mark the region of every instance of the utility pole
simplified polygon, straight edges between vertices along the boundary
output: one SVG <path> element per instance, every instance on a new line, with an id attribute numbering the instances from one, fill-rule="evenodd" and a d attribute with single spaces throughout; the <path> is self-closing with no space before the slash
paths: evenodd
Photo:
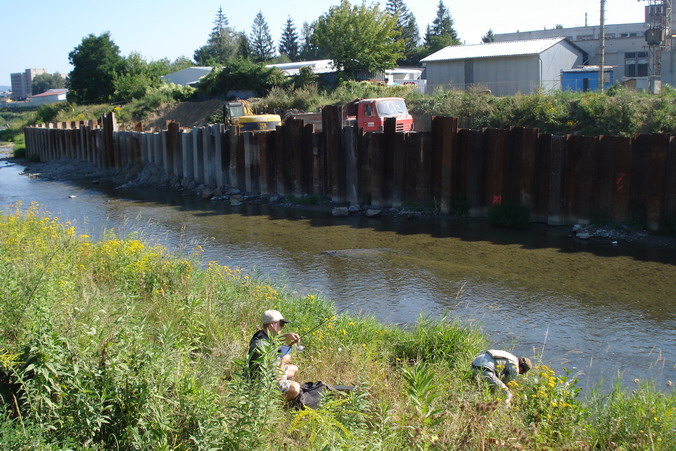
<path id="1" fill-rule="evenodd" d="M 605 0 L 600 0 L 600 58 L 598 82 L 598 88 L 602 93 L 604 90 L 604 83 L 605 79 L 604 76 L 605 54 Z"/>

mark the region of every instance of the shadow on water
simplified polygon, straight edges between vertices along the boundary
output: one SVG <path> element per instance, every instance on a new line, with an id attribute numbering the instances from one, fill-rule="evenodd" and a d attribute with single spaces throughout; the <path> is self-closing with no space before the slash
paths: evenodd
<path id="1" fill-rule="evenodd" d="M 134 202 L 169 205 L 197 217 L 219 216 L 226 214 L 235 214 L 247 217 L 262 216 L 272 220 L 302 220 L 314 227 L 328 227 L 337 225 L 391 232 L 401 235 L 425 234 L 435 238 L 454 238 L 470 242 L 489 242 L 496 245 L 518 246 L 524 249 L 554 248 L 563 253 L 588 253 L 602 257 L 618 257 L 623 256 L 642 261 L 676 265 L 676 237 L 660 236 L 657 243 L 636 242 L 608 239 L 579 240 L 573 237 L 570 226 L 550 226 L 535 222 L 526 229 L 509 229 L 491 226 L 486 218 L 465 218 L 446 216 L 437 216 L 412 218 L 384 215 L 373 218 L 357 215 L 346 217 L 332 217 L 330 207 L 288 205 L 284 206 L 257 201 L 248 202 L 236 207 L 230 206 L 227 201 L 213 201 L 201 199 L 192 194 L 151 189 L 137 189 L 119 190 L 112 186 L 100 187 L 88 185 L 91 189 L 97 189 L 109 196 L 124 198 Z"/>

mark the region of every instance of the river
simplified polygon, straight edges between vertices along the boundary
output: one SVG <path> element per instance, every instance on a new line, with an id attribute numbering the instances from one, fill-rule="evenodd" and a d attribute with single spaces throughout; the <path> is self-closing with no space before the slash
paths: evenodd
<path id="1" fill-rule="evenodd" d="M 408 219 L 391 217 L 368 218 L 364 217 L 334 218 L 325 211 L 247 204 L 235 207 L 182 194 L 148 190 L 122 191 L 98 185 L 84 185 L 25 177 L 21 165 L 0 160 L 0 206 L 36 201 L 52 215 L 73 222 L 79 232 L 98 238 L 112 228 L 121 236 L 131 233 L 177 251 L 189 251 L 199 244 L 204 248 L 204 259 L 267 276 L 292 291 L 319 293 L 350 312 L 373 315 L 385 323 L 412 324 L 423 314 L 435 319 L 446 315 L 481 328 L 489 337 L 493 346 L 540 359 L 557 370 L 568 369 L 577 375 L 583 388 L 595 387 L 603 380 L 603 389 L 609 389 L 619 375 L 630 386 L 633 379 L 652 379 L 658 388 L 672 390 L 666 384 L 676 378 L 676 253 L 671 249 L 620 242 L 580 241 L 570 237 L 570 227 L 551 227 L 535 224 L 523 232 L 493 228 L 484 220 L 450 218 Z"/>

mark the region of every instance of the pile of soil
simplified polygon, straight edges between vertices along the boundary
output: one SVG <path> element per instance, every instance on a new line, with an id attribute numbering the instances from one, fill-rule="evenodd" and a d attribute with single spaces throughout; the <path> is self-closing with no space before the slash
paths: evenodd
<path id="1" fill-rule="evenodd" d="M 189 128 L 196 126 L 202 126 L 208 123 L 207 118 L 222 109 L 224 102 L 220 100 L 208 100 L 201 102 L 185 102 L 165 105 L 156 112 L 151 114 L 144 125 L 144 128 L 162 129 L 166 128 L 167 121 L 174 121 L 179 123 L 181 127 Z"/>

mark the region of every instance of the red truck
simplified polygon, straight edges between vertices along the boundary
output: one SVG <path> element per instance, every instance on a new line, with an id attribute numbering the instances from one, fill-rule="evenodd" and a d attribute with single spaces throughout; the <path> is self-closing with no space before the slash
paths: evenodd
<path id="1" fill-rule="evenodd" d="M 412 117 L 408 112 L 404 98 L 394 97 L 387 97 L 385 98 L 361 99 L 356 99 L 344 106 L 344 124 L 349 125 L 356 125 L 361 128 L 366 132 L 384 132 L 384 127 L 385 119 L 392 117 L 396 119 L 396 131 L 399 132 L 413 131 L 413 121 Z M 302 113 L 291 115 L 297 119 L 303 119 L 306 123 L 310 123 L 314 124 L 317 131 L 321 131 L 321 126 L 322 122 L 321 113 Z"/>

